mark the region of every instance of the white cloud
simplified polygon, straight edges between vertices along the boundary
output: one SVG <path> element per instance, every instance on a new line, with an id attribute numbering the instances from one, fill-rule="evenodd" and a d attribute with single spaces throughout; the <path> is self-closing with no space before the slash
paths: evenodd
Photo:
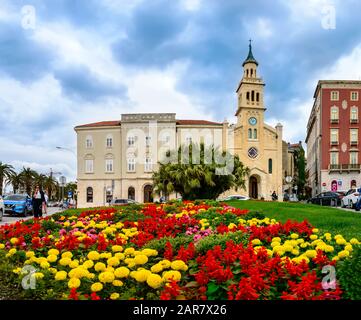
<path id="1" fill-rule="evenodd" d="M 182 3 L 185 9 L 189 11 L 196 11 L 200 9 L 202 0 L 182 0 Z"/>

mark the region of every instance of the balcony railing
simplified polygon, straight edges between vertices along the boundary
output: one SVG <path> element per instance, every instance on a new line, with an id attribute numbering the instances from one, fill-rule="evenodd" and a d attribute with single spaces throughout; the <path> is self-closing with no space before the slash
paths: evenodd
<path id="1" fill-rule="evenodd" d="M 350 141 L 350 144 L 353 146 L 357 146 L 358 145 L 358 141 L 354 140 L 355 141 Z"/>
<path id="2" fill-rule="evenodd" d="M 330 164 L 328 167 L 329 172 L 333 172 L 336 171 L 341 172 L 345 172 L 356 171 L 361 172 L 361 165 L 359 164 Z"/>
<path id="3" fill-rule="evenodd" d="M 353 124 L 358 123 L 358 119 L 350 119 L 350 123 Z"/>
<path id="4" fill-rule="evenodd" d="M 331 124 L 338 124 L 339 123 L 339 119 L 332 119 L 330 120 Z"/>
<path id="5" fill-rule="evenodd" d="M 337 146 L 338 145 L 338 141 L 332 141 L 329 143 L 333 146 Z"/>

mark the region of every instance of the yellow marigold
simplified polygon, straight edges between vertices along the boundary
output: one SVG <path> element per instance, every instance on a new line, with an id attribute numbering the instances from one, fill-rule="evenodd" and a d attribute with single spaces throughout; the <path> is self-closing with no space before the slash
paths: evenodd
<path id="1" fill-rule="evenodd" d="M 65 271 L 58 271 L 55 275 L 55 280 L 60 281 L 62 281 L 66 279 L 67 277 L 67 272 Z"/>
<path id="2" fill-rule="evenodd" d="M 112 272 L 106 271 L 101 273 L 100 273 L 98 277 L 100 282 L 105 283 L 112 283 L 115 279 L 114 274 Z"/>
<path id="3" fill-rule="evenodd" d="M 158 251 L 153 249 L 145 248 L 147 249 L 144 249 L 140 252 L 143 254 L 147 256 L 148 257 L 152 256 L 156 256 L 158 255 Z"/>
<path id="4" fill-rule="evenodd" d="M 94 266 L 94 262 L 91 260 L 86 260 L 83 264 L 84 267 L 88 269 L 92 268 Z"/>
<path id="5" fill-rule="evenodd" d="M 98 292 L 102 290 L 103 288 L 103 284 L 99 282 L 97 282 L 91 285 L 91 291 L 94 292 Z"/>
<path id="6" fill-rule="evenodd" d="M 179 281 L 181 278 L 181 273 L 178 271 L 166 271 L 165 273 L 164 271 L 163 278 L 168 281 L 172 280 Z"/>
<path id="7" fill-rule="evenodd" d="M 146 281 L 149 286 L 155 289 L 159 288 L 162 285 L 163 281 L 162 277 L 161 277 L 157 274 L 153 274 L 153 273 L 149 275 Z"/>
<path id="8" fill-rule="evenodd" d="M 138 256 L 137 254 L 134 258 L 134 263 L 140 265 L 142 265 L 148 262 L 148 257 L 146 255 L 140 254 Z"/>
<path id="9" fill-rule="evenodd" d="M 119 259 L 115 257 L 112 257 L 107 260 L 107 264 L 110 266 L 118 266 L 120 263 Z"/>
<path id="10" fill-rule="evenodd" d="M 171 263 L 171 268 L 174 270 L 181 270 L 185 271 L 188 270 L 188 266 L 183 262 L 185 261 L 180 260 L 176 260 Z"/>
<path id="11" fill-rule="evenodd" d="M 346 245 L 344 249 L 347 251 L 349 251 L 349 252 L 353 250 L 353 249 L 352 245 L 348 244 L 350 245 Z"/>
<path id="12" fill-rule="evenodd" d="M 100 258 L 100 254 L 96 251 L 93 251 L 89 252 L 87 256 L 89 260 L 99 260 Z"/>
<path id="13" fill-rule="evenodd" d="M 100 254 L 100 258 L 107 259 L 112 257 L 112 254 L 110 253 L 104 252 Z"/>
<path id="14" fill-rule="evenodd" d="M 293 248 L 293 246 L 289 244 L 288 245 L 284 245 L 283 248 L 285 252 L 292 252 Z"/>
<path id="15" fill-rule="evenodd" d="M 5 247 L 5 245 L 4 244 L 0 244 L 0 249 L 4 249 Z"/>
<path id="16" fill-rule="evenodd" d="M 123 247 L 119 245 L 113 245 L 112 247 L 112 251 L 115 252 L 122 252 L 123 251 Z"/>
<path id="17" fill-rule="evenodd" d="M 334 236 L 335 241 L 336 240 L 340 238 L 343 238 L 343 236 L 339 234 L 338 234 Z"/>
<path id="18" fill-rule="evenodd" d="M 57 261 L 57 255 L 52 254 L 47 257 L 48 262 L 52 263 L 56 261 Z"/>
<path id="19" fill-rule="evenodd" d="M 337 256 L 335 256 L 331 259 L 334 261 L 339 261 L 339 257 Z"/>
<path id="20" fill-rule="evenodd" d="M 17 251 L 17 249 L 13 248 L 11 249 L 10 249 L 7 255 L 11 256 L 15 254 Z"/>
<path id="21" fill-rule="evenodd" d="M 294 248 L 291 252 L 293 255 L 298 256 L 299 254 L 299 250 L 295 249 Z"/>
<path id="22" fill-rule="evenodd" d="M 314 234 L 309 237 L 311 240 L 315 240 L 318 239 L 318 236 Z"/>
<path id="23" fill-rule="evenodd" d="M 81 267 L 77 267 L 77 268 L 71 270 L 68 274 L 70 278 L 78 278 L 80 279 L 87 276 L 89 274 L 88 270 Z"/>
<path id="24" fill-rule="evenodd" d="M 135 249 L 131 247 L 130 248 L 126 248 L 124 252 L 125 255 L 130 255 L 134 254 Z"/>
<path id="25" fill-rule="evenodd" d="M 56 274 L 57 273 L 57 269 L 55 268 L 50 268 L 47 270 L 53 274 Z"/>
<path id="26" fill-rule="evenodd" d="M 299 235 L 295 233 L 293 233 L 289 236 L 293 239 L 298 239 L 299 237 Z"/>
<path id="27" fill-rule="evenodd" d="M 349 256 L 350 254 L 350 252 L 346 250 L 342 250 L 344 251 L 340 251 L 338 254 L 338 257 L 341 258 L 345 258 Z"/>
<path id="28" fill-rule="evenodd" d="M 94 267 L 95 271 L 99 272 L 104 270 L 106 269 L 106 265 L 105 264 L 101 262 L 97 262 Z"/>
<path id="29" fill-rule="evenodd" d="M 297 244 L 301 244 L 305 242 L 304 239 L 300 238 L 298 239 L 297 240 Z"/>
<path id="30" fill-rule="evenodd" d="M 29 251 L 27 252 L 26 253 L 26 258 L 31 258 L 35 256 L 35 253 L 33 251 Z"/>
<path id="31" fill-rule="evenodd" d="M 63 266 L 67 266 L 68 265 L 72 262 L 70 258 L 66 257 L 63 258 L 59 260 L 59 264 Z"/>
<path id="32" fill-rule="evenodd" d="M 341 238 L 337 238 L 336 241 L 337 244 L 340 245 L 345 245 L 347 243 L 345 239 Z"/>
<path id="33" fill-rule="evenodd" d="M 133 274 L 136 281 L 139 282 L 145 282 L 150 274 L 152 273 L 148 270 L 142 269 L 144 270 L 135 271 L 135 273 Z"/>
<path id="34" fill-rule="evenodd" d="M 70 258 L 70 260 L 73 256 L 72 252 L 68 251 L 61 254 L 62 258 Z"/>
<path id="35" fill-rule="evenodd" d="M 159 262 L 159 264 L 164 268 L 170 268 L 171 264 L 171 262 L 169 260 L 165 259 Z"/>
<path id="36" fill-rule="evenodd" d="M 310 245 L 309 244 L 308 242 L 303 242 L 305 243 L 301 243 L 300 246 L 301 248 L 305 248 Z"/>
<path id="37" fill-rule="evenodd" d="M 81 281 L 77 278 L 71 278 L 68 283 L 68 286 L 71 290 L 72 288 L 76 288 L 80 287 L 81 283 Z"/>
<path id="38" fill-rule="evenodd" d="M 112 283 L 113 286 L 118 287 L 123 286 L 124 285 L 122 281 L 120 280 L 114 280 Z"/>
<path id="39" fill-rule="evenodd" d="M 271 243 L 271 247 L 273 248 L 277 246 L 280 246 L 281 245 L 280 242 L 275 241 Z"/>
<path id="40" fill-rule="evenodd" d="M 58 256 L 59 254 L 59 250 L 55 249 L 51 249 L 48 251 L 48 255 L 53 255 Z"/>
<path id="41" fill-rule="evenodd" d="M 314 233 L 318 233 L 319 231 L 319 229 L 315 228 L 313 228 L 312 231 Z"/>
<path id="42" fill-rule="evenodd" d="M 163 269 L 162 265 L 160 265 L 159 263 L 154 265 L 151 267 L 151 272 L 155 273 L 159 273 L 159 272 L 163 271 Z"/>
<path id="43" fill-rule="evenodd" d="M 69 263 L 69 267 L 73 269 L 78 267 L 79 266 L 79 262 L 76 260 L 74 260 Z"/>
<path id="44" fill-rule="evenodd" d="M 272 242 L 281 242 L 281 238 L 279 237 L 274 237 L 273 239 L 272 237 Z"/>
<path id="45" fill-rule="evenodd" d="M 114 255 L 114 256 L 120 260 L 124 260 L 125 258 L 125 257 L 124 253 L 121 253 L 119 252 Z"/>
<path id="46" fill-rule="evenodd" d="M 37 272 L 34 274 L 35 278 L 35 279 L 39 280 L 44 278 L 44 274 L 40 272 Z"/>
<path id="47" fill-rule="evenodd" d="M 117 300 L 119 297 L 120 296 L 119 293 L 112 293 L 110 297 L 111 300 Z"/>
<path id="48" fill-rule="evenodd" d="M 316 250 L 308 250 L 303 254 L 309 258 L 313 258 L 317 256 L 317 254 Z"/>
<path id="49" fill-rule="evenodd" d="M 14 237 L 10 239 L 11 244 L 16 245 L 19 241 L 19 239 L 15 237 Z"/>
<path id="50" fill-rule="evenodd" d="M 352 238 L 349 242 L 351 243 L 349 244 L 355 245 L 360 244 L 358 240 L 356 238 Z"/>
<path id="51" fill-rule="evenodd" d="M 325 246 L 324 251 L 327 252 L 333 252 L 334 251 L 334 247 L 330 245 L 326 245 L 328 246 Z"/>
<path id="52" fill-rule="evenodd" d="M 130 272 L 130 270 L 128 268 L 124 267 L 120 267 L 118 268 L 114 271 L 114 275 L 118 278 L 123 278 L 128 277 L 128 276 Z"/>
<path id="53" fill-rule="evenodd" d="M 43 269 L 47 269 L 51 266 L 50 265 L 47 261 L 43 261 L 40 263 L 40 267 Z"/>
<path id="54" fill-rule="evenodd" d="M 259 239 L 255 239 L 251 241 L 254 246 L 257 245 L 261 245 L 261 241 Z"/>
<path id="55" fill-rule="evenodd" d="M 20 274 L 22 270 L 23 269 L 19 267 L 17 268 L 12 270 L 12 272 L 16 274 Z"/>

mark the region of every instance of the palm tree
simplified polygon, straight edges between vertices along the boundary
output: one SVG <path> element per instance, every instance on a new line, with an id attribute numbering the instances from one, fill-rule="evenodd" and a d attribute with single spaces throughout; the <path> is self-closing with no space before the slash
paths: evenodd
<path id="1" fill-rule="evenodd" d="M 26 168 L 24 166 L 20 174 L 21 175 L 22 185 L 24 186 L 25 190 L 28 195 L 31 195 L 33 184 L 34 186 L 34 182 L 37 175 L 37 174 L 38 173 L 30 168 Z"/>
<path id="2" fill-rule="evenodd" d="M 18 175 L 15 171 L 11 176 L 9 182 L 12 186 L 13 187 L 13 191 L 15 194 L 19 192 L 21 187 L 23 186 L 22 181 L 22 177 L 20 173 Z"/>
<path id="3" fill-rule="evenodd" d="M 11 175 L 15 173 L 13 166 L 4 163 L 0 161 L 0 195 L 2 195 L 3 189 L 3 185 L 9 182 Z"/>
<path id="4" fill-rule="evenodd" d="M 57 190 L 58 186 L 58 183 L 52 175 L 48 175 L 50 176 L 45 176 L 45 178 L 43 183 L 43 187 L 47 192 L 47 196 L 48 194 L 49 199 L 51 199 L 53 192 Z"/>

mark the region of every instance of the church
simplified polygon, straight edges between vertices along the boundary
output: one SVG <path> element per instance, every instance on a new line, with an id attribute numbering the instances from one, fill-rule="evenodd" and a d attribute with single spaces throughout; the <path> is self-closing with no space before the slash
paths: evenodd
<path id="1" fill-rule="evenodd" d="M 251 41 L 250 42 L 248 55 L 243 63 L 243 76 L 236 89 L 238 106 L 235 115 L 237 118 L 237 122 L 234 127 L 234 153 L 239 155 L 240 159 L 250 170 L 246 193 L 250 198 L 270 200 L 274 190 L 278 196 L 279 200 L 282 200 L 284 171 L 282 168 L 287 166 L 283 153 L 287 152 L 284 147 L 282 136 L 283 126 L 278 123 L 275 128 L 269 125 L 264 122 L 266 108 L 264 102 L 264 90 L 265 84 L 258 73 L 258 63 L 253 55 Z"/>
<path id="2" fill-rule="evenodd" d="M 77 144 L 78 207 L 89 207 L 102 206 L 116 198 L 131 199 L 140 202 L 149 202 L 157 200 L 157 196 L 153 194 L 152 177 L 153 172 L 157 170 L 158 162 L 157 155 L 160 149 L 166 146 L 168 150 L 176 150 L 182 144 L 198 143 L 210 139 L 212 144 L 239 156 L 241 161 L 251 170 L 246 183 L 246 190 L 230 190 L 224 195 L 235 194 L 242 194 L 254 199 L 260 199 L 271 200 L 271 194 L 275 191 L 281 201 L 284 188 L 283 181 L 285 176 L 293 173 L 286 170 L 289 161 L 287 143 L 282 141 L 282 125 L 278 123 L 275 128 L 265 123 L 264 89 L 265 85 L 257 70 L 259 64 L 252 54 L 252 47 L 250 42 L 248 55 L 243 64 L 243 76 L 236 90 L 237 98 L 236 123 L 231 125 L 226 121 L 218 122 L 190 119 L 177 119 L 175 113 L 150 113 L 122 114 L 120 119 L 98 122 L 76 126 Z M 169 197 L 176 198 L 177 194 Z"/>

